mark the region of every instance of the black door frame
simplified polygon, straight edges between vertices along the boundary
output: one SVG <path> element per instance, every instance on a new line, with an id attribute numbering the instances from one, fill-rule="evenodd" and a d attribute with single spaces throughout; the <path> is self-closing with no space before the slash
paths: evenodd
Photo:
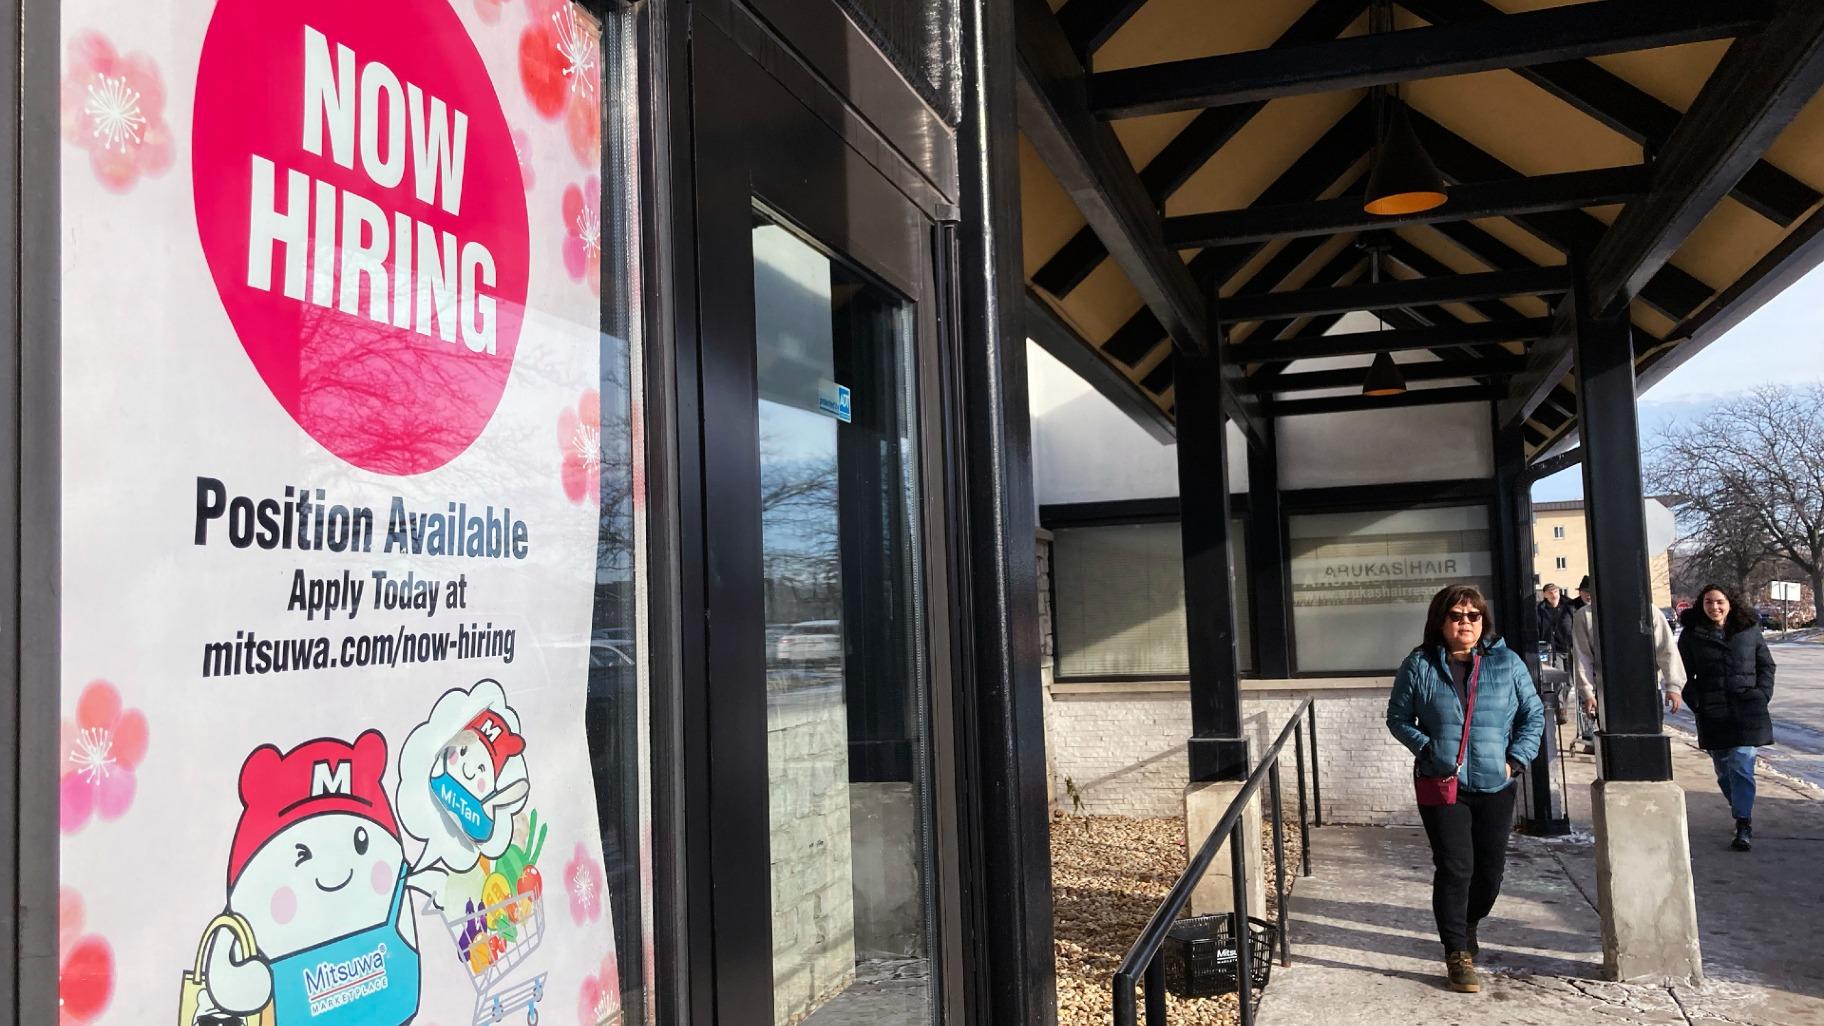
<path id="1" fill-rule="evenodd" d="M 928 886 L 937 905 L 933 998 L 943 1022 L 964 1022 L 961 869 L 950 620 L 949 489 L 941 424 L 945 405 L 939 331 L 944 294 L 940 287 L 935 194 L 871 160 L 810 101 L 771 73 L 791 55 L 757 23 L 741 20 L 733 32 L 700 10 L 691 25 L 695 296 L 678 295 L 680 305 L 695 300 L 695 333 L 678 335 L 680 408 L 694 408 L 694 424 L 679 415 L 679 441 L 700 474 L 677 511 L 701 556 L 701 591 L 685 597 L 686 615 L 702 616 L 701 656 L 686 660 L 681 681 L 682 706 L 702 722 L 686 725 L 686 828 L 687 900 L 701 906 L 688 914 L 690 965 L 714 980 L 692 979 L 691 1023 L 747 1022 L 773 1002 L 770 881 L 766 852 L 768 832 L 765 674 L 755 370 L 752 207 L 757 200 L 913 302 L 921 491 L 919 510 L 929 746 L 923 763 L 932 803 L 929 842 L 934 864 Z M 728 7 L 721 16 L 742 19 L 744 12 Z"/>

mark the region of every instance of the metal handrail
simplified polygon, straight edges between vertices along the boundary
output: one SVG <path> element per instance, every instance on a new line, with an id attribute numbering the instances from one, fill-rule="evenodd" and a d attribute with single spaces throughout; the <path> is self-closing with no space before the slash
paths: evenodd
<path id="1" fill-rule="evenodd" d="M 1277 922 L 1281 964 L 1289 967 L 1288 913 L 1285 893 L 1284 838 L 1279 766 L 1280 753 L 1289 738 L 1295 739 L 1299 800 L 1299 824 L 1302 855 L 1301 875 L 1311 875 L 1305 787 L 1305 736 L 1298 730 L 1302 720 L 1310 732 L 1311 787 L 1322 805 L 1316 753 L 1316 719 L 1311 697 L 1300 702 L 1272 745 L 1265 752 L 1122 961 L 1113 978 L 1114 1026 L 1137 1026 L 1136 981 L 1144 979 L 1148 1026 L 1166 1026 L 1164 962 L 1158 956 L 1167 936 L 1226 839 L 1230 842 L 1231 871 L 1236 922 L 1237 973 L 1240 1026 L 1253 1026 L 1250 937 L 1247 921 L 1247 854 L 1240 824 L 1243 811 L 1264 783 L 1270 783 L 1276 866 Z M 1322 825 L 1320 808 L 1316 825 Z"/>

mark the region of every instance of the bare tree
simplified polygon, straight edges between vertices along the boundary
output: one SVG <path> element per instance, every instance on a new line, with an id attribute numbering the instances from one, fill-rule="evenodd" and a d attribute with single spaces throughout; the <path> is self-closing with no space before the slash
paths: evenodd
<path id="1" fill-rule="evenodd" d="M 1677 423 L 1667 430 L 1664 441 L 1649 454 L 1649 478 L 1659 490 L 1682 496 L 1681 513 L 1698 525 L 1696 541 L 1713 567 L 1745 590 L 1762 582 L 1748 579 L 1774 557 L 1786 560 L 1808 577 L 1814 594 L 1824 593 L 1824 383 L 1796 389 L 1770 385 L 1723 402 L 1695 422 Z"/>

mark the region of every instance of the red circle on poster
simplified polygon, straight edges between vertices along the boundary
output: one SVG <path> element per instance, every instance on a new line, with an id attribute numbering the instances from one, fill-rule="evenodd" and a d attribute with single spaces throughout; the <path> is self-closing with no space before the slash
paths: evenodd
<path id="1" fill-rule="evenodd" d="M 194 111 L 193 182 L 199 235 L 213 279 L 242 346 L 276 398 L 308 434 L 349 464 L 394 476 L 421 473 L 444 465 L 475 442 L 499 404 L 516 352 L 529 278 L 527 213 L 516 152 L 488 71 L 456 14 L 444 0 L 378 5 L 369 0 L 220 0 L 212 17 L 201 54 Z"/>

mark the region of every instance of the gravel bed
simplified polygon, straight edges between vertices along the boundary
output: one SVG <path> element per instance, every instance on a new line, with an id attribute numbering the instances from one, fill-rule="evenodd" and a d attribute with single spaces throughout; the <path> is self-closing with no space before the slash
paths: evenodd
<path id="1" fill-rule="evenodd" d="M 1126 952 L 1186 865 L 1184 822 L 1177 818 L 1078 817 L 1062 816 L 1053 819 L 1051 839 L 1055 914 L 1058 1021 L 1061 1026 L 1108 1026 L 1113 1021 L 1111 979 Z M 1173 1026 L 1225 1026 L 1238 1020 L 1235 994 L 1217 997 L 1183 1000 L 1168 995 L 1168 1017 Z M 1271 828 L 1262 829 L 1269 919 L 1275 914 Z M 1296 832 L 1287 831 L 1288 871 L 1295 871 L 1298 857 Z"/>

